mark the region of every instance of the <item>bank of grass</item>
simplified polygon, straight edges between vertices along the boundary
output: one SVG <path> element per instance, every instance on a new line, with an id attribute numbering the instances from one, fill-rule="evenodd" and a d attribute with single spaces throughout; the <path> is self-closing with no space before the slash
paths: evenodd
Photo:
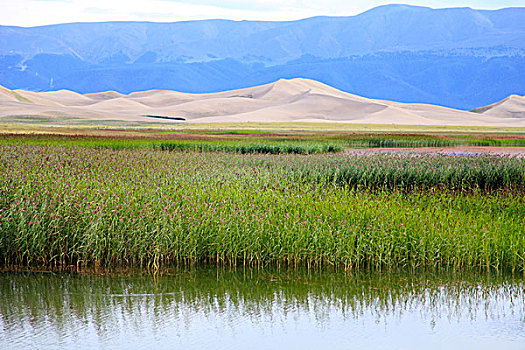
<path id="1" fill-rule="evenodd" d="M 28 135 L 22 136 L 14 134 L 0 137 L 0 144 L 44 146 L 64 146 L 69 147 L 74 146 L 101 149 L 121 150 L 126 149 L 147 149 L 169 151 L 192 151 L 207 152 L 250 153 L 283 154 L 313 154 L 342 152 L 344 148 L 343 142 L 326 140 L 287 138 L 266 138 L 252 139 L 245 137 L 220 137 L 204 135 L 180 134 L 175 134 L 173 138 L 137 137 L 104 137 L 60 135 Z"/>
<path id="2" fill-rule="evenodd" d="M 447 156 L 431 155 L 385 155 L 361 156 L 357 155 L 335 156 L 326 156 L 321 160 L 313 158 L 290 161 L 280 166 L 294 173 L 295 177 L 305 182 L 332 184 L 337 186 L 365 190 L 391 189 L 406 192 L 413 192 L 441 190 L 446 191 L 458 191 L 468 193 L 485 193 L 502 190 L 508 193 L 519 193 L 525 190 L 525 160 L 516 158 L 488 156 Z"/>
<path id="3" fill-rule="evenodd" d="M 152 144 L 150 148 L 168 151 L 183 151 L 218 152 L 224 152 L 246 154 L 255 154 L 259 153 L 266 154 L 314 154 L 342 152 L 344 149 L 341 145 L 333 143 L 311 142 L 268 142 L 264 143 L 244 142 L 212 142 L 190 141 L 184 142 L 165 142 Z"/>
<path id="4" fill-rule="evenodd" d="M 496 147 L 525 147 L 525 139 L 521 138 L 513 139 L 502 139 L 486 137 L 476 138 L 467 136 L 457 137 L 446 137 L 431 135 L 389 135 L 380 134 L 376 135 L 358 136 L 348 137 L 344 142 L 347 147 L 370 148 L 401 148 L 444 147 L 471 146 Z"/>
<path id="5" fill-rule="evenodd" d="M 118 150 L 75 147 L 3 145 L 0 149 L 0 263 L 4 266 L 110 266 L 159 268 L 173 265 L 197 263 L 243 265 L 337 266 L 349 269 L 406 267 L 525 271 L 525 234 L 524 161 L 516 158 L 423 156 L 412 157 L 385 155 L 371 157 L 338 155 L 250 155 L 191 152 L 165 152 L 152 149 Z M 469 168 L 478 175 L 469 177 Z"/>
<path id="6" fill-rule="evenodd" d="M 158 131 L 150 130 L 144 131 L 120 130 L 90 131 L 73 129 L 68 132 L 60 133 L 42 133 L 30 134 L 8 133 L 0 134 L 0 144 L 47 146 L 77 146 L 101 149 L 106 148 L 115 150 L 122 149 L 158 149 L 168 151 L 189 151 L 243 153 L 294 154 L 316 154 L 341 152 L 349 148 L 392 148 L 449 147 L 464 146 L 521 147 L 525 146 L 525 137 L 519 134 L 509 135 L 476 135 L 416 134 L 404 133 L 394 134 L 372 133 L 354 133 L 336 132 L 332 133 L 310 132 L 273 133 L 268 131 L 214 130 Z"/>

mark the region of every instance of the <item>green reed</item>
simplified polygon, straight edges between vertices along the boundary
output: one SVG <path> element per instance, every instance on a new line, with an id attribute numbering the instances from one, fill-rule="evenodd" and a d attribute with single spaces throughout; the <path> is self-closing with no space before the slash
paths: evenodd
<path id="1" fill-rule="evenodd" d="M 260 131 L 234 131 L 202 130 L 196 131 L 146 132 L 116 131 L 112 134 L 100 129 L 98 136 L 90 135 L 88 130 L 78 130 L 71 134 L 0 134 L 0 144 L 52 146 L 77 146 L 101 149 L 158 149 L 168 151 L 224 152 L 246 154 L 311 154 L 338 153 L 347 148 L 407 148 L 473 146 L 491 146 L 495 147 L 512 146 L 521 147 L 525 146 L 525 139 L 520 135 L 509 135 L 507 139 L 499 135 L 454 135 L 442 134 L 438 135 L 430 134 L 401 134 L 329 133 L 318 133 L 295 132 L 276 134 Z"/>
<path id="2" fill-rule="evenodd" d="M 151 149 L 117 150 L 75 147 L 13 146 L 3 145 L 0 149 L 0 266 L 118 266 L 158 268 L 169 265 L 202 263 L 244 265 L 338 266 L 350 269 L 397 267 L 508 270 L 523 272 L 525 268 L 525 235 L 524 160 L 506 157 L 382 156 L 314 155 L 250 155 L 191 152 L 165 152 Z"/>
<path id="3" fill-rule="evenodd" d="M 258 154 L 314 154 L 343 152 L 344 145 L 341 141 L 318 140 L 302 140 L 293 138 L 279 139 L 260 138 L 252 140 L 245 137 L 228 139 L 206 137 L 202 139 L 194 139 L 190 136 L 184 135 L 178 139 L 133 138 L 113 137 L 92 137 L 80 135 L 67 136 L 63 135 L 4 135 L 0 136 L 0 144 L 44 146 L 63 146 L 67 147 L 74 146 L 86 147 L 98 149 L 108 149 L 117 150 L 148 149 L 170 151 L 224 152 L 245 154 L 249 153 Z"/>

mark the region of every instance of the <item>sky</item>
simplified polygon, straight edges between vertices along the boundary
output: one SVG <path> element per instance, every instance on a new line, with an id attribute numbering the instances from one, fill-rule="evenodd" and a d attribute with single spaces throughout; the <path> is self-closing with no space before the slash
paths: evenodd
<path id="1" fill-rule="evenodd" d="M 346 16 L 355 15 L 377 6 L 392 3 L 392 1 L 374 0 L 217 0 L 154 0 L 144 1 L 122 0 L 0 0 L 0 25 L 31 26 L 73 22 L 128 21 L 143 21 L 166 22 L 216 18 L 238 20 L 295 20 L 319 15 Z M 438 8 L 455 7 L 469 7 L 479 9 L 497 9 L 505 7 L 525 7 L 525 0 L 473 0 L 469 1 L 453 0 L 407 0 L 400 3 Z"/>

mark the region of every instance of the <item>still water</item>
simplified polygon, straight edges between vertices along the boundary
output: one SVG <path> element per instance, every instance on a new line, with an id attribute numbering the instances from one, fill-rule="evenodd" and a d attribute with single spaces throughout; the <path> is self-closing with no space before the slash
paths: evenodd
<path id="1" fill-rule="evenodd" d="M 57 273 L 0 273 L 0 349 L 290 349 L 525 349 L 525 281 L 521 278 L 481 275 L 399 273 L 347 273 L 335 272 L 228 270 L 212 268 L 170 272 L 160 275 L 136 274 L 88 275 Z"/>

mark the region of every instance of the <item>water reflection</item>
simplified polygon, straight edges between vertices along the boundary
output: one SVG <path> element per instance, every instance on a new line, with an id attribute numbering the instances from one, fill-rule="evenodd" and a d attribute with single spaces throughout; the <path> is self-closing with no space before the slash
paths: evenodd
<path id="1" fill-rule="evenodd" d="M 505 277 L 472 275 L 392 273 L 388 274 L 370 273 L 346 274 L 333 272 L 311 273 L 304 271 L 275 271 L 197 269 L 189 271 L 173 271 L 164 275 L 92 276 L 45 273 L 0 273 L 0 348 L 20 349 L 73 348 L 137 348 L 200 349 L 208 347 L 215 349 L 336 349 L 358 348 L 393 349 L 472 348 L 525 349 L 525 303 L 524 280 Z"/>

